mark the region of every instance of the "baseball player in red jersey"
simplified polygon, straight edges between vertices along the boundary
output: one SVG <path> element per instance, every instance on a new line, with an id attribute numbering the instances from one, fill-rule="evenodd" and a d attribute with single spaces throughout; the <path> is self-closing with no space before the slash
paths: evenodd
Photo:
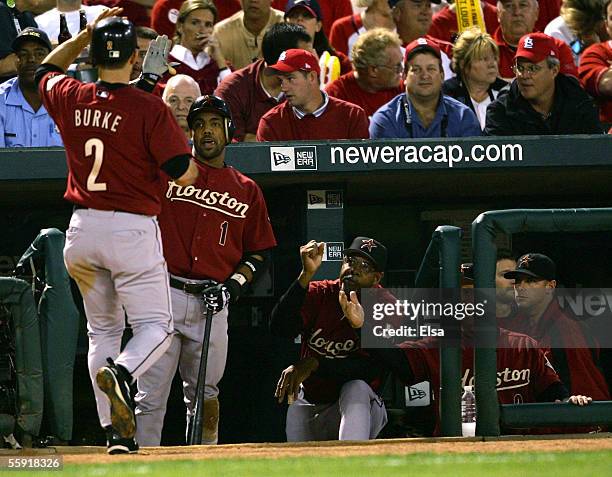
<path id="1" fill-rule="evenodd" d="M 585 405 L 591 402 L 591 398 L 581 395 L 569 396 L 568 392 L 537 342 L 528 336 L 499 328 L 497 344 L 497 378 L 496 385 L 499 402 L 503 404 L 517 404 L 539 402 L 552 402 L 565 400 L 577 405 Z M 368 350 L 374 358 L 379 360 L 406 384 L 411 385 L 429 380 L 433 395 L 430 401 L 439 403 L 440 373 L 438 338 L 425 338 L 419 340 L 403 342 L 399 347 L 374 349 Z M 473 348 L 464 347 L 462 362 L 462 386 L 474 385 L 474 372 L 473 367 L 474 359 Z M 439 435 L 439 409 L 434 405 L 436 420 L 434 435 Z M 343 363 L 344 367 L 351 363 Z"/>
<path id="2" fill-rule="evenodd" d="M 160 99 L 128 86 L 131 68 L 137 56 L 135 27 L 128 21 L 114 16 L 122 9 L 109 9 L 75 37 L 61 45 L 47 56 L 36 74 L 43 103 L 58 126 L 66 149 L 68 176 L 65 198 L 76 206 L 67 233 L 64 256 L 67 269 L 78 285 L 82 295 L 88 322 L 89 347 L 88 364 L 94 390 L 100 422 L 107 433 L 109 453 L 137 452 L 138 446 L 134 439 L 135 423 L 129 385 L 160 357 L 170 344 L 173 327 L 170 305 L 168 277 L 156 215 L 161 211 L 159 192 L 160 168 L 185 187 L 197 178 L 197 170 L 184 136 L 170 112 Z M 84 84 L 67 76 L 65 69 L 89 43 L 92 58 L 98 67 L 100 82 Z M 134 336 L 120 353 L 126 311 Z"/>
<path id="3" fill-rule="evenodd" d="M 310 281 L 322 263 L 324 244 L 311 241 L 299 249 L 303 267 L 299 276 L 273 310 L 270 325 L 272 333 L 290 338 L 302 334 L 301 360 L 282 372 L 275 394 L 280 403 L 287 396 L 290 405 L 287 412 L 286 431 L 288 441 L 330 440 L 366 440 L 375 438 L 387 422 L 387 415 L 383 401 L 375 392 L 381 381 L 381 369 L 360 348 L 360 337 L 356 329 L 363 324 L 364 312 L 359 302 L 358 293 L 361 288 L 379 287 L 387 257 L 386 248 L 376 240 L 358 236 L 346 250 L 339 278 L 335 280 Z M 350 378 L 335 372 L 337 365 L 350 357 L 353 365 Z"/>
<path id="4" fill-rule="evenodd" d="M 205 303 L 216 311 L 213 319 L 205 384 L 203 444 L 217 444 L 219 407 L 217 386 L 225 369 L 228 341 L 227 330 L 228 302 L 237 300 L 245 288 L 259 276 L 270 264 L 270 250 L 276 243 L 262 192 L 255 182 L 235 169 L 225 165 L 225 146 L 231 142 L 234 129 L 229 108 L 223 100 L 215 96 L 202 96 L 191 105 L 187 120 L 193 135 L 193 151 L 198 163 L 199 179 L 187 188 L 167 178 L 163 182 L 162 212 L 159 217 L 166 258 L 169 266 L 172 304 L 176 332 L 168 351 L 138 381 L 136 417 L 138 423 L 137 438 L 142 446 L 159 446 L 168 395 L 177 366 L 181 375 L 188 420 L 194 410 L 195 396 L 205 322 Z"/>

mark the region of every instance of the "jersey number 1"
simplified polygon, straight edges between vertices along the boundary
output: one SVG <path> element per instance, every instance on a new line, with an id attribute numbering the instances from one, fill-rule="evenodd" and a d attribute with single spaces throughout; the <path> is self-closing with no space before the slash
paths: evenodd
<path id="1" fill-rule="evenodd" d="M 229 226 L 228 221 L 223 221 L 221 225 L 220 226 L 221 232 L 219 240 L 219 245 L 224 246 L 226 242 L 228 227 Z"/>
<path id="2" fill-rule="evenodd" d="M 104 144 L 100 139 L 92 138 L 85 143 L 85 157 L 95 156 L 93 166 L 87 180 L 87 189 L 90 191 L 107 191 L 107 186 L 105 182 L 95 182 L 98 176 L 103 162 Z"/>

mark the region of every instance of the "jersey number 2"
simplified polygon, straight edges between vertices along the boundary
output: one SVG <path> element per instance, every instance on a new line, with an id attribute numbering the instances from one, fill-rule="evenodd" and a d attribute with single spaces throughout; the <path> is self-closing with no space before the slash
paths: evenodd
<path id="1" fill-rule="evenodd" d="M 219 240 L 219 245 L 224 246 L 226 242 L 228 227 L 229 226 L 228 221 L 223 221 L 221 225 L 220 226 L 221 232 Z"/>
<path id="2" fill-rule="evenodd" d="M 99 191 L 107 191 L 107 186 L 105 182 L 95 182 L 98 176 L 103 162 L 104 144 L 100 139 L 92 138 L 85 143 L 85 157 L 95 156 L 93 166 L 87 180 L 87 189 L 94 192 Z"/>

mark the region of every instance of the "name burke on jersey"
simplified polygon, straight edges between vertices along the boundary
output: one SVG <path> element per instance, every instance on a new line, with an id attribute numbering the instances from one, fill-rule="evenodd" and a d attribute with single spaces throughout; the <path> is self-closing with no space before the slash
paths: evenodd
<path id="1" fill-rule="evenodd" d="M 112 112 L 105 112 L 98 109 L 84 108 L 77 108 L 74 112 L 74 127 L 88 127 L 105 129 L 114 133 L 118 130 L 122 117 L 122 116 Z"/>
<path id="2" fill-rule="evenodd" d="M 168 181 L 168 188 L 165 197 L 171 201 L 179 201 L 188 202 L 203 208 L 215 210 L 229 216 L 239 218 L 245 218 L 250 206 L 230 196 L 228 192 L 220 192 L 197 188 L 191 185 L 183 187 L 172 181 Z"/>

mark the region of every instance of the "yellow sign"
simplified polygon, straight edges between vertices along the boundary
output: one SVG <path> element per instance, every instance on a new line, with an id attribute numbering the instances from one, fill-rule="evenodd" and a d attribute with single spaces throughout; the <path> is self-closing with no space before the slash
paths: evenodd
<path id="1" fill-rule="evenodd" d="M 480 0 L 455 0 L 456 8 L 456 14 L 458 25 L 458 32 L 461 33 L 466 30 L 473 27 L 478 27 L 483 33 L 486 32 L 486 27 L 484 22 L 482 9 Z"/>

